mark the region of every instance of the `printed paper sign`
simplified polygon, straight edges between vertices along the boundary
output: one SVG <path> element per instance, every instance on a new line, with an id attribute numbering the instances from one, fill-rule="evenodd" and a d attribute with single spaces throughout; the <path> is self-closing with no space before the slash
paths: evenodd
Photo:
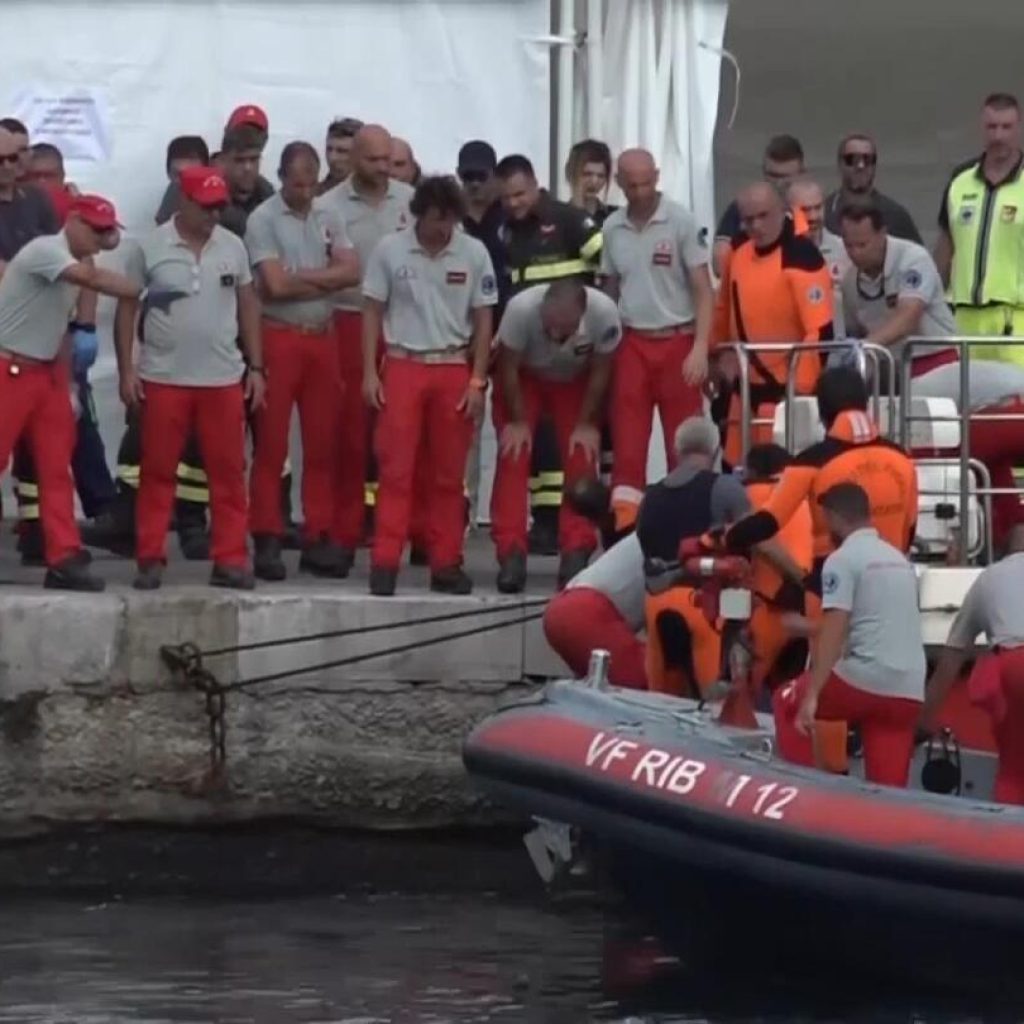
<path id="1" fill-rule="evenodd" d="M 32 87 L 15 96 L 13 104 L 14 115 L 27 126 L 31 143 L 46 142 L 58 147 L 66 160 L 101 162 L 108 160 L 111 153 L 111 128 L 108 101 L 103 91 L 84 87 L 54 88 Z"/>

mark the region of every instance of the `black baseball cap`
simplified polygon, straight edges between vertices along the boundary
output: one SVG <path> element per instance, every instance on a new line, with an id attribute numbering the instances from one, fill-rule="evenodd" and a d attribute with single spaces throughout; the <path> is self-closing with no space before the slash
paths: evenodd
<path id="1" fill-rule="evenodd" d="M 490 144 L 482 140 L 472 140 L 463 145 L 459 152 L 457 167 L 460 176 L 464 172 L 490 173 L 494 171 L 497 165 L 497 159 L 495 151 Z"/>

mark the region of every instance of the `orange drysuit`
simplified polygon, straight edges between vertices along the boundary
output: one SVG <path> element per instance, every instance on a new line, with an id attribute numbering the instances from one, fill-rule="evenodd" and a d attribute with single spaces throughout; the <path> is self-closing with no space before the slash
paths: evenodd
<path id="1" fill-rule="evenodd" d="M 766 677 L 790 639 L 781 621 L 785 611 L 771 601 L 785 581 L 777 568 L 762 553 L 753 556 L 753 589 L 755 596 L 753 612 L 750 625 L 755 657 L 753 679 L 755 691 L 761 688 Z M 810 572 L 813 564 L 812 517 L 807 501 L 803 501 L 788 522 L 782 526 L 776 539 L 789 556 L 806 574 Z M 776 486 L 776 481 L 748 482 L 746 488 L 752 507 L 758 511 L 766 506 Z"/>
<path id="2" fill-rule="evenodd" d="M 832 280 L 827 265 L 814 242 L 795 231 L 792 220 L 787 218 L 780 238 L 767 249 L 759 250 L 744 233 L 733 239 L 731 256 L 723 271 L 713 320 L 712 347 L 730 342 L 769 343 L 814 343 L 832 340 L 834 310 Z M 785 380 L 791 375 L 791 357 L 785 352 L 749 353 L 752 413 L 756 419 L 771 420 L 776 404 L 785 398 Z M 797 395 L 813 394 L 823 361 L 818 351 L 799 356 L 792 367 Z M 731 398 L 727 424 L 725 458 L 734 467 L 742 462 L 739 390 Z M 772 441 L 770 425 L 752 428 L 751 445 Z"/>

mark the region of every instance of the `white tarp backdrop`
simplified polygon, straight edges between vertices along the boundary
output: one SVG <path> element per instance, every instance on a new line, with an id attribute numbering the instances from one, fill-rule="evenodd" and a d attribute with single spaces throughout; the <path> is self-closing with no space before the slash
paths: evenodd
<path id="1" fill-rule="evenodd" d="M 102 191 L 115 200 L 130 233 L 149 226 L 164 186 L 164 153 L 167 141 L 177 134 L 203 134 L 212 149 L 219 148 L 224 121 L 234 106 L 250 101 L 266 108 L 272 130 L 263 172 L 272 180 L 277 155 L 285 142 L 301 137 L 322 148 L 327 123 L 338 114 L 377 121 L 410 141 L 424 170 L 452 170 L 459 146 L 471 137 L 487 137 L 500 153 L 515 150 L 529 154 L 542 174 L 547 174 L 549 86 L 547 49 L 525 40 L 545 34 L 549 26 L 549 0 L 463 0 L 459 2 L 388 0 L 321 2 L 314 0 L 175 0 L 161 4 L 140 0 L 49 0 L 45 3 L 6 0 L 3 9 L 6 60 L 0 64 L 0 110 L 15 114 L 27 89 L 42 99 L 101 89 L 108 113 L 110 160 L 69 162 L 69 177 L 82 187 Z"/>

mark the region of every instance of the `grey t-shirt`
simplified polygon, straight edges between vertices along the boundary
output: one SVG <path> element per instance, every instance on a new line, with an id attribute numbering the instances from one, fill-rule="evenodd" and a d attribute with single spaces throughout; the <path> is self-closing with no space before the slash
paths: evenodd
<path id="1" fill-rule="evenodd" d="M 260 205 L 248 218 L 245 241 L 253 268 L 268 260 L 279 260 L 286 270 L 309 269 L 326 269 L 335 250 L 351 248 L 343 222 L 336 208 L 317 197 L 306 217 L 292 212 L 278 192 Z M 334 298 L 331 294 L 316 298 L 279 301 L 264 300 L 264 313 L 268 318 L 286 323 L 309 327 L 328 324 L 331 318 Z"/>
<path id="2" fill-rule="evenodd" d="M 498 340 L 502 346 L 521 355 L 522 365 L 543 378 L 560 381 L 573 380 L 586 370 L 592 355 L 613 353 L 619 344 L 623 333 L 616 303 L 598 289 L 586 287 L 587 304 L 577 332 L 560 344 L 551 340 L 545 331 L 541 317 L 541 309 L 548 285 L 535 285 L 518 294 L 508 303 L 498 331 Z"/>
<path id="3" fill-rule="evenodd" d="M 609 549 L 584 570 L 578 574 L 566 585 L 567 589 L 583 587 L 595 590 L 605 595 L 620 613 L 628 625 L 635 631 L 642 629 L 645 622 L 645 599 L 646 593 L 643 566 L 643 557 L 638 537 L 634 533 L 624 538 Z"/>
<path id="4" fill-rule="evenodd" d="M 1001 561 L 984 569 L 970 588 L 952 625 L 947 642 L 948 647 L 963 650 L 972 648 L 979 634 L 985 634 L 991 646 L 1014 648 L 1024 646 L 1024 551 L 1005 556 Z"/>
<path id="5" fill-rule="evenodd" d="M 0 283 L 0 349 L 38 360 L 53 360 L 61 348 L 79 293 L 78 286 L 61 280 L 60 275 L 77 262 L 70 252 L 66 235 L 62 230 L 58 234 L 40 236 L 27 243 L 8 264 Z"/>
<path id="6" fill-rule="evenodd" d="M 917 591 L 917 580 L 913 567 L 903 553 L 883 540 L 873 528 L 862 528 L 849 535 L 839 548 L 826 558 L 822 571 L 822 610 L 842 610 L 849 613 L 849 630 L 845 652 L 835 666 L 834 672 L 852 686 L 877 695 L 923 701 L 926 666 Z"/>
<path id="7" fill-rule="evenodd" d="M 184 386 L 215 387 L 239 382 L 244 365 L 237 341 L 237 288 L 253 281 L 243 242 L 225 228 L 216 227 L 198 259 L 177 232 L 174 217 L 131 248 L 125 264 L 126 275 L 141 287 L 145 286 L 153 293 L 182 293 L 163 309 L 153 306 L 147 312 L 143 333 L 145 340 L 140 352 L 139 376 L 145 380 Z"/>
<path id="8" fill-rule="evenodd" d="M 414 351 L 436 351 L 462 347 L 470 344 L 473 328 L 472 310 L 497 304 L 498 288 L 491 260 L 484 244 L 461 230 L 455 230 L 447 248 L 433 256 L 420 245 L 414 229 L 386 236 L 374 249 L 364 272 L 363 296 L 384 304 L 383 331 L 387 344 Z"/>
<path id="9" fill-rule="evenodd" d="M 646 224 L 639 227 L 631 221 L 626 208 L 619 208 L 607 218 L 602 229 L 603 238 L 601 272 L 618 278 L 622 322 L 628 327 L 644 330 L 658 330 L 691 323 L 694 319 L 695 311 L 688 275 L 689 270 L 707 265 L 709 261 L 706 232 L 699 228 L 693 216 L 680 205 L 663 196 L 654 214 Z"/>
<path id="10" fill-rule="evenodd" d="M 1024 367 L 1011 363 L 971 359 L 969 365 L 969 410 L 974 411 L 1020 397 L 1024 397 Z M 960 381 L 961 367 L 959 363 L 952 363 L 937 368 L 912 380 L 911 396 L 930 398 L 951 398 L 960 407 Z"/>
<path id="11" fill-rule="evenodd" d="M 394 179 L 389 181 L 387 193 L 376 206 L 367 202 L 356 189 L 353 179 L 350 177 L 322 195 L 323 202 L 336 208 L 345 225 L 347 235 L 359 258 L 361 269 L 364 273 L 372 251 L 382 238 L 411 226 L 412 218 L 408 207 L 415 190 L 410 186 Z M 338 293 L 337 306 L 342 309 L 359 312 L 362 304 L 361 291 L 358 285 Z"/>
<path id="12" fill-rule="evenodd" d="M 905 299 L 918 299 L 925 305 L 914 336 L 934 338 L 957 335 L 956 324 L 946 300 L 944 287 L 931 254 L 920 244 L 891 236 L 887 240 L 882 274 L 877 278 L 870 278 L 851 265 L 843 280 L 843 302 L 847 333 L 852 336 L 863 337 L 886 321 L 899 301 Z M 929 347 L 915 350 L 915 357 L 936 354 L 941 349 Z M 901 344 L 889 346 L 895 357 L 899 355 Z"/>

